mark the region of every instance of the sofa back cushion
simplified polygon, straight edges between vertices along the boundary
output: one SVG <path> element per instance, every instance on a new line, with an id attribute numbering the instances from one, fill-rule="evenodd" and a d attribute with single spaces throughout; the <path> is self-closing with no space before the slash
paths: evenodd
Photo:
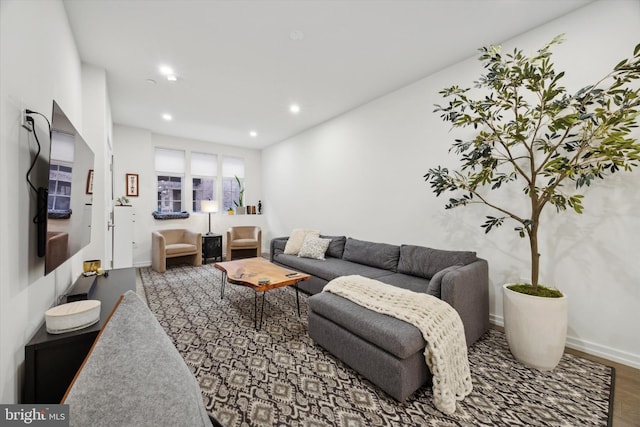
<path id="1" fill-rule="evenodd" d="M 379 243 L 358 240 L 349 237 L 346 241 L 342 259 L 362 264 L 395 272 L 397 271 L 398 261 L 400 254 L 400 247 L 391 244 Z"/>
<path id="2" fill-rule="evenodd" d="M 327 239 L 331 239 L 331 243 L 330 243 L 326 253 L 326 256 L 337 258 L 342 258 L 345 246 L 346 240 L 346 236 L 332 236 L 320 235 L 320 238 Z"/>
<path id="3" fill-rule="evenodd" d="M 477 260 L 476 253 L 471 251 L 448 251 L 419 246 L 409 245 L 402 245 L 400 248 L 400 256 L 398 266 L 398 272 L 411 275 L 430 279 L 438 272 L 448 267 L 455 265 L 467 265 Z"/>

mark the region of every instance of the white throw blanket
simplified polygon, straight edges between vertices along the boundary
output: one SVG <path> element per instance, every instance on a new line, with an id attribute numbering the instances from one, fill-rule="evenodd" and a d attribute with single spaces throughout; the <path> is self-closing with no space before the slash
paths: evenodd
<path id="1" fill-rule="evenodd" d="M 324 290 L 346 298 L 368 309 L 398 318 L 415 326 L 421 331 L 426 343 L 424 354 L 428 366 L 433 376 L 433 390 L 435 407 L 444 413 L 451 414 L 456 411 L 456 401 L 461 400 L 473 390 L 467 355 L 467 349 L 462 321 L 456 311 L 447 303 L 431 295 L 406 290 L 357 275 L 339 277 L 331 281 L 325 286 Z"/>

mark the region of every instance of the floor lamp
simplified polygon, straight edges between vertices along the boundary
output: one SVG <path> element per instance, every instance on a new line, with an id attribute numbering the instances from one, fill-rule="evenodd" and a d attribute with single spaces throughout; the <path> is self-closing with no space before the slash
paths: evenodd
<path id="1" fill-rule="evenodd" d="M 201 212 L 203 212 L 208 213 L 209 217 L 209 229 L 207 235 L 211 235 L 212 234 L 211 229 L 211 213 L 214 213 L 218 211 L 218 203 L 217 201 L 207 200 L 202 200 L 201 203 Z"/>

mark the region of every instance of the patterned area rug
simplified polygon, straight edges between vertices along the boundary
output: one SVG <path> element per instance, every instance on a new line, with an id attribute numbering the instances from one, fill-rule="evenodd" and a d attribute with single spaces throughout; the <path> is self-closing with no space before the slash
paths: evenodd
<path id="1" fill-rule="evenodd" d="M 282 288 L 267 292 L 262 330 L 254 329 L 254 292 L 247 288 L 230 284 L 225 287 L 224 300 L 220 295 L 221 273 L 210 265 L 199 267 L 175 266 L 162 275 L 147 268 L 140 269 L 141 280 L 150 307 L 198 380 L 207 410 L 225 427 L 248 426 L 527 426 L 602 426 L 609 424 L 610 400 L 614 373 L 612 368 L 571 355 L 566 354 L 553 372 L 545 373 L 523 367 L 512 358 L 502 332 L 491 330 L 468 350 L 474 388 L 472 394 L 459 403 L 455 414 L 448 417 L 434 408 L 430 386 L 423 387 L 403 403 L 398 403 L 313 342 L 307 334 L 307 295 L 300 293 L 301 317 L 297 315 L 294 288 Z"/>

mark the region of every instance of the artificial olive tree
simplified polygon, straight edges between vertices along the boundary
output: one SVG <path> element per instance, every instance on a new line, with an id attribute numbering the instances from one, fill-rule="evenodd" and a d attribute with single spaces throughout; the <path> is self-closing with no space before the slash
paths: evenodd
<path id="1" fill-rule="evenodd" d="M 571 208 L 578 214 L 583 212 L 582 195 L 580 189 L 621 170 L 629 171 L 638 166 L 640 144 L 631 132 L 637 127 L 640 108 L 640 44 L 635 47 L 632 57 L 621 61 L 602 79 L 571 94 L 560 84 L 565 72 L 554 71 L 551 48 L 564 40 L 561 34 L 529 57 L 517 48 L 510 53 L 503 53 L 500 45 L 481 48 L 480 60 L 487 71 L 475 82 L 475 90 L 453 86 L 439 92 L 449 102 L 446 106 L 435 105 L 444 122 L 451 122 L 453 128 L 474 127 L 474 136 L 469 140 L 456 139 L 450 149 L 460 156 L 461 166 L 458 172 L 441 167 L 431 168 L 424 177 L 437 196 L 450 191 L 455 193 L 446 205 L 446 209 L 474 204 L 484 204 L 497 212 L 497 216 L 488 216 L 482 226 L 487 233 L 509 218 L 519 224 L 514 229 L 520 237 L 529 239 L 531 258 L 531 283 L 533 290 L 537 290 L 540 267 L 539 240 L 540 217 L 545 207 L 553 205 L 559 213 Z M 510 185 L 520 185 L 522 196 L 528 199 L 526 212 L 518 212 L 519 203 L 495 202 L 491 193 Z"/>

